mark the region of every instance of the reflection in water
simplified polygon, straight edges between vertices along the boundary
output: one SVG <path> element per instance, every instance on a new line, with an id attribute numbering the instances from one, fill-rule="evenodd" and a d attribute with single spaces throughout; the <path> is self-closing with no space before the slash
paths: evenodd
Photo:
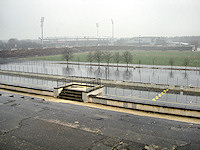
<path id="1" fill-rule="evenodd" d="M 109 67 L 106 67 L 105 70 L 105 79 L 109 80 Z"/>
<path id="2" fill-rule="evenodd" d="M 152 76 L 153 77 L 155 77 L 155 73 L 153 68 L 152 71 L 153 71 Z"/>
<path id="3" fill-rule="evenodd" d="M 73 75 L 74 69 L 75 68 L 71 68 L 67 65 L 66 69 L 65 67 L 63 67 L 63 71 L 62 69 L 64 75 L 66 76 L 70 76 Z"/>
<path id="4" fill-rule="evenodd" d="M 108 87 L 107 86 L 103 88 L 105 88 L 105 94 L 108 94 Z"/>
<path id="5" fill-rule="evenodd" d="M 91 66 L 87 68 L 87 72 L 91 77 L 93 74 L 93 70 L 92 66 Z M 88 76 L 88 75 L 87 74 L 87 76 Z"/>
<path id="6" fill-rule="evenodd" d="M 117 67 L 117 70 L 115 72 L 115 78 L 116 80 L 119 79 L 119 71 Z"/>
<path id="7" fill-rule="evenodd" d="M 169 72 L 169 77 L 172 78 L 174 78 L 174 74 L 172 70 Z"/>
<path id="8" fill-rule="evenodd" d="M 184 79 L 187 79 L 188 77 L 188 75 L 186 71 L 185 71 L 184 75 Z"/>
<path id="9" fill-rule="evenodd" d="M 80 70 L 80 65 L 78 63 L 78 70 Z"/>
<path id="10" fill-rule="evenodd" d="M 107 96 L 111 96 L 115 95 L 120 97 L 117 97 L 122 100 L 134 101 L 136 97 L 145 100 L 150 100 L 160 93 L 160 91 L 159 90 L 153 91 L 155 90 L 144 90 L 135 88 L 131 88 L 113 87 L 108 87 L 106 90 L 104 87 L 104 92 L 105 92 L 109 95 Z M 183 95 L 183 93 L 179 93 L 180 92 L 176 93 L 167 93 L 163 95 L 163 96 L 159 98 L 160 101 L 165 102 L 175 102 L 180 104 L 181 103 L 194 104 L 194 103 L 198 105 L 200 104 L 200 97 L 198 96 L 190 95 Z"/>
<path id="11" fill-rule="evenodd" d="M 126 80 L 130 80 L 130 79 L 132 75 L 132 71 L 130 71 L 127 69 L 128 70 L 124 71 L 123 75 L 123 79 Z"/>
<path id="12" fill-rule="evenodd" d="M 141 74 L 140 67 L 138 72 L 140 77 L 140 83 L 141 81 Z"/>
<path id="13" fill-rule="evenodd" d="M 95 74 L 97 78 L 101 78 L 102 76 L 102 71 L 103 71 L 100 66 L 99 66 L 95 72 L 94 70 L 94 74 Z"/>

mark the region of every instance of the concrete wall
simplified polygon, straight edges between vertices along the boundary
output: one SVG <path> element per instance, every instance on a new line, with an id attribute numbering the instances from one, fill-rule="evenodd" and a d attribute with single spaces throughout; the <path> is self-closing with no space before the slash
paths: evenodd
<path id="1" fill-rule="evenodd" d="M 177 108 L 175 106 L 173 107 L 165 106 L 161 106 L 153 104 L 146 104 L 133 102 L 129 102 L 111 99 L 100 97 L 102 96 L 95 96 L 97 95 L 101 95 L 103 92 L 103 87 L 100 88 L 94 91 L 87 93 L 83 93 L 82 97 L 84 102 L 87 102 L 101 104 L 105 105 L 114 106 L 125 108 L 134 109 L 143 111 L 147 111 L 160 113 L 178 115 L 183 116 L 187 116 L 200 118 L 200 110 L 198 109 Z M 57 88 L 54 92 L 52 91 L 46 91 L 42 90 L 34 89 L 23 87 L 8 85 L 4 84 L 0 84 L 0 88 L 5 89 L 7 89 L 15 91 L 19 91 L 29 93 L 38 94 L 42 95 L 53 96 L 57 97 L 58 96 L 60 91 L 62 91 L 62 88 Z"/>
<path id="2" fill-rule="evenodd" d="M 154 105 L 138 103 L 128 102 L 109 99 L 101 97 L 98 97 L 92 96 L 88 99 L 91 100 L 88 102 L 94 103 L 101 104 L 105 105 L 114 106 L 125 108 L 134 109 L 143 111 L 147 111 L 160 113 L 176 115 L 184 116 L 195 117 L 200 118 L 200 111 L 198 110 L 185 109 L 170 107 Z"/>
<path id="3" fill-rule="evenodd" d="M 23 87 L 10 85 L 4 84 L 0 84 L 0 88 L 5 89 L 9 89 L 10 90 L 23 92 L 28 93 L 38 94 L 42 95 L 53 96 L 53 92 L 52 91 L 48 91 L 36 89 Z"/>
<path id="4" fill-rule="evenodd" d="M 82 96 L 82 98 L 84 102 L 89 102 L 90 101 L 89 96 L 91 95 L 95 95 L 102 96 L 103 94 L 103 87 L 99 87 L 101 88 L 95 89 L 95 90 L 88 93 L 84 93 L 83 91 Z"/>
<path id="5" fill-rule="evenodd" d="M 62 92 L 63 88 L 64 87 L 60 88 L 54 88 L 54 97 L 58 97 L 61 92 Z"/>

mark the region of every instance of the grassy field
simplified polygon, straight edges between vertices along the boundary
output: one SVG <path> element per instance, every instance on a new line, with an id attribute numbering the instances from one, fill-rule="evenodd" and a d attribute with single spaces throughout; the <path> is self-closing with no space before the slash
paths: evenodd
<path id="1" fill-rule="evenodd" d="M 139 50 L 141 51 L 130 51 L 133 57 L 133 64 L 138 64 L 139 62 L 139 60 L 141 60 L 141 64 L 152 65 L 153 65 L 153 59 L 155 59 L 154 64 L 155 65 L 170 65 L 170 59 L 173 58 L 174 62 L 173 66 L 184 66 L 184 60 L 188 58 L 189 62 L 187 66 L 200 67 L 200 52 L 191 52 L 183 51 L 185 52 L 175 51 L 143 51 Z M 64 61 L 64 59 L 62 55 L 56 55 L 52 56 L 45 56 L 29 58 L 27 59 L 39 60 L 43 60 L 60 61 Z M 69 61 L 74 61 L 87 62 L 87 52 L 83 52 L 85 53 L 78 53 L 74 54 L 72 59 Z M 115 63 L 115 62 L 112 58 L 111 63 Z M 121 60 L 120 63 L 125 63 L 125 61 Z M 111 51 L 113 54 L 118 51 Z M 119 51 L 121 55 L 123 52 L 123 51 Z M 102 60 L 102 62 L 105 62 L 105 60 Z"/>

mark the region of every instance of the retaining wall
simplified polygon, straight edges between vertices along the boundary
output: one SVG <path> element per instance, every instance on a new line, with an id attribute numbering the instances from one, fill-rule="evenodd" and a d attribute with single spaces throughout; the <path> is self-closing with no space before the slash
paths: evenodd
<path id="1" fill-rule="evenodd" d="M 41 95 L 52 96 L 55 94 L 51 91 L 43 90 L 31 88 L 24 87 L 11 85 L 5 84 L 1 84 L 0 82 L 0 89 L 6 89 L 14 91 L 17 91 L 27 93 L 38 94 Z"/>
<path id="2" fill-rule="evenodd" d="M 192 117 L 200 118 L 200 109 L 191 109 L 183 108 L 169 107 L 164 105 L 162 106 L 157 105 L 153 104 L 145 104 L 141 103 L 124 101 L 106 98 L 105 98 L 101 96 L 96 96 L 96 94 L 97 93 L 101 95 L 103 91 L 103 88 L 99 88 L 95 93 L 85 93 L 87 94 L 83 95 L 84 99 L 84 102 L 94 103 L 112 106 L 125 108 L 138 110 L 145 111 L 160 113 L 175 115 L 185 116 Z M 36 89 L 29 88 L 17 86 L 2 84 L 0 84 L 0 88 L 5 89 L 22 92 L 29 93 L 37 94 L 41 95 L 54 96 L 54 92 L 53 91 L 49 91 Z"/>
<path id="3" fill-rule="evenodd" d="M 132 102 L 122 101 L 111 99 L 106 98 L 97 96 L 90 96 L 89 98 L 89 102 L 92 103 L 94 103 L 106 105 L 119 107 L 132 109 L 144 111 L 160 113 L 167 114 L 183 116 L 195 117 L 200 118 L 200 110 L 195 110 L 183 108 L 179 108 L 164 106 L 154 105 L 138 103 Z"/>

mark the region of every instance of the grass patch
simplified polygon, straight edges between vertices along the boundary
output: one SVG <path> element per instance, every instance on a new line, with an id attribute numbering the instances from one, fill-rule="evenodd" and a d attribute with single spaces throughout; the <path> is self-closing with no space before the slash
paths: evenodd
<path id="1" fill-rule="evenodd" d="M 154 65 L 170 65 L 170 59 L 173 58 L 174 62 L 173 66 L 184 66 L 184 62 L 187 58 L 189 62 L 187 66 L 200 67 L 200 52 L 174 51 L 143 51 L 139 50 L 141 51 L 130 51 L 133 57 L 133 64 L 138 64 L 140 59 L 141 63 L 141 64 L 152 65 L 153 65 L 153 60 L 155 57 L 155 61 Z M 55 55 L 51 56 L 44 56 L 29 58 L 28 59 L 36 60 L 40 60 L 59 61 L 64 61 L 64 59 L 62 55 Z M 84 53 L 78 53 L 74 54 L 72 59 L 69 61 L 73 61 L 77 62 L 78 61 L 83 62 L 87 62 L 87 52 L 82 52 Z M 112 59 L 110 63 L 115 63 L 115 60 Z M 122 60 L 119 62 L 123 64 L 126 62 Z M 124 51 L 118 51 L 121 55 L 123 52 Z M 114 54 L 117 51 L 110 51 Z M 100 61 L 105 63 L 105 60 Z M 92 62 L 97 62 L 95 61 L 94 61 Z"/>

